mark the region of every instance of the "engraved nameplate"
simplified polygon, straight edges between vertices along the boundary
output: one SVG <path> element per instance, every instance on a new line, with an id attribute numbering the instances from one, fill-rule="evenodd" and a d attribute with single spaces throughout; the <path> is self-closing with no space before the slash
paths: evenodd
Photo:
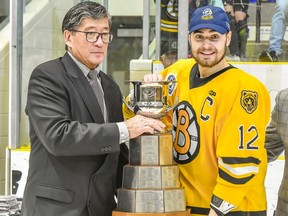
<path id="1" fill-rule="evenodd" d="M 156 136 L 151 135 L 147 136 L 141 136 L 141 164 L 144 165 L 158 165 L 159 163 L 159 145 L 158 141 L 159 136 Z"/>
<path id="2" fill-rule="evenodd" d="M 186 207 L 185 205 L 184 194 L 184 189 L 175 189 L 173 190 L 164 190 L 165 210 L 165 212 L 185 211 Z"/>
<path id="3" fill-rule="evenodd" d="M 162 166 L 161 169 L 162 184 L 162 188 L 179 188 L 180 186 L 179 173 L 179 169 L 177 165 L 173 165 L 175 166 Z"/>
<path id="4" fill-rule="evenodd" d="M 163 166 L 137 166 L 125 165 L 123 169 L 123 182 L 122 184 L 123 188 L 134 189 L 157 189 L 172 188 L 176 188 L 180 187 L 179 174 L 179 169 L 177 165 Z"/>
<path id="5" fill-rule="evenodd" d="M 186 206 L 185 208 L 184 188 L 176 189 L 154 190 L 145 190 L 123 189 L 118 189 L 118 198 L 117 211 L 129 212 L 144 213 L 157 213 L 172 212 L 185 211 Z"/>
<path id="6" fill-rule="evenodd" d="M 136 212 L 145 213 L 143 212 L 150 213 L 160 213 L 164 212 L 164 208 L 163 191 L 161 190 L 141 190 L 136 192 Z"/>
<path id="7" fill-rule="evenodd" d="M 130 140 L 129 145 L 129 164 L 132 165 L 173 165 L 172 140 L 172 133 L 157 133 L 159 134 L 147 135 L 142 135 L 139 137 Z"/>
<path id="8" fill-rule="evenodd" d="M 173 159 L 172 146 L 173 148 L 172 134 L 168 133 L 164 133 L 166 134 L 161 134 L 159 137 L 159 149 L 160 155 L 159 159 L 160 165 L 169 165 L 173 163 Z"/>

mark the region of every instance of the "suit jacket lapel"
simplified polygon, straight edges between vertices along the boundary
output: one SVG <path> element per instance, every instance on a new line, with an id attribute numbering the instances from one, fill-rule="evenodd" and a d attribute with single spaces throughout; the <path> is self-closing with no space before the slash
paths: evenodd
<path id="1" fill-rule="evenodd" d="M 103 123 L 104 121 L 103 115 L 101 113 L 101 109 L 99 105 L 95 95 L 92 89 L 87 80 L 87 79 L 77 65 L 71 58 L 67 52 L 63 57 L 62 60 L 64 66 L 68 75 L 68 76 L 81 96 L 89 111 L 94 121 L 95 122 L 99 123 Z M 93 100 L 90 99 L 93 98 Z"/>

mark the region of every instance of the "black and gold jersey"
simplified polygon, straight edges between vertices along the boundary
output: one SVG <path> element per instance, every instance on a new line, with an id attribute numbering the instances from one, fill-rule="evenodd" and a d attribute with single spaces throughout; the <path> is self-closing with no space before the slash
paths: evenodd
<path id="1" fill-rule="evenodd" d="M 164 79 L 178 81 L 169 85 L 169 94 L 168 103 L 173 104 L 177 99 L 179 102 L 172 113 L 171 111 L 165 120 L 173 134 L 173 150 L 174 160 L 178 163 L 181 175 L 180 179 L 186 193 L 187 205 L 197 212 L 208 212 L 212 194 L 236 206 L 233 211 L 256 211 L 267 210 L 264 183 L 267 166 L 267 156 L 264 148 L 265 130 L 270 118 L 270 98 L 266 87 L 254 77 L 237 68 L 231 66 L 206 78 L 200 78 L 198 72 L 198 66 L 193 59 L 180 60 L 162 72 Z"/>

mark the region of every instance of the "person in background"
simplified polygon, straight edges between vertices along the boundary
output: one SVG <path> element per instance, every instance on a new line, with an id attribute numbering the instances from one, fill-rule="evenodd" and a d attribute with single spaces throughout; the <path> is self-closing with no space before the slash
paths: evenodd
<path id="1" fill-rule="evenodd" d="M 167 100 L 169 107 L 177 102 L 174 109 L 165 116 L 163 120 L 167 125 L 167 130 L 172 130 L 173 138 L 173 151 L 174 161 L 178 164 L 180 172 L 180 181 L 185 191 L 187 204 L 192 216 L 208 215 L 213 216 L 266 216 L 267 212 L 266 194 L 264 184 L 267 168 L 267 154 L 264 147 L 265 137 L 265 130 L 270 118 L 270 98 L 268 90 L 259 80 L 245 72 L 229 64 L 225 58 L 226 51 L 231 41 L 231 33 L 229 25 L 229 19 L 225 11 L 218 7 L 206 6 L 196 9 L 192 15 L 189 27 L 189 40 L 194 58 L 179 60 L 159 74 L 149 74 L 144 76 L 144 82 L 166 80 L 177 81 L 169 84 L 169 92 Z"/>
<path id="2" fill-rule="evenodd" d="M 177 61 L 178 57 L 177 59 L 178 52 L 177 54 L 177 41 L 169 41 L 171 42 L 166 42 L 161 45 L 161 53 L 160 60 L 164 67 L 165 68 L 166 68 Z"/>
<path id="3" fill-rule="evenodd" d="M 227 57 L 228 62 L 229 61 L 246 61 L 246 47 L 249 34 L 248 21 L 248 16 L 249 0 L 223 0 L 224 8 L 228 15 L 230 23 L 230 26 L 232 34 L 231 42 L 229 46 L 230 53 Z"/>
<path id="4" fill-rule="evenodd" d="M 166 56 L 166 52 L 168 52 L 172 47 L 175 54 L 174 50 L 176 50 L 176 59 L 177 57 L 177 52 L 178 46 L 177 48 L 178 30 L 178 0 L 161 0 L 161 6 L 160 4 L 161 11 L 161 15 L 160 24 L 161 34 L 160 55 L 160 60 L 165 68 L 167 65 L 171 64 L 171 62 L 168 58 L 168 53 Z M 156 0 L 153 1 L 156 3 Z"/>
<path id="5" fill-rule="evenodd" d="M 221 0 L 189 0 L 189 5 L 190 13 L 191 15 L 194 11 L 195 10 L 199 7 L 201 7 L 209 5 L 216 6 L 221 8 L 224 9 L 223 1 Z"/>
<path id="6" fill-rule="evenodd" d="M 117 187 L 121 186 L 122 167 L 128 163 L 128 149 L 125 143 L 143 133 L 152 133 L 163 130 L 165 126 L 161 121 L 138 115 L 126 121 L 123 121 L 122 105 L 122 95 L 119 87 L 112 78 L 100 70 L 100 66 L 107 52 L 108 46 L 112 39 L 110 31 L 111 25 L 111 18 L 105 7 L 95 2 L 86 1 L 73 6 L 66 14 L 63 20 L 62 29 L 67 52 L 61 57 L 41 64 L 34 69 L 29 80 L 27 105 L 25 111 L 29 118 L 31 147 L 28 176 L 22 203 L 21 216 L 111 216 L 112 210 L 116 207 L 115 198 Z"/>
<path id="7" fill-rule="evenodd" d="M 286 0 L 276 0 L 275 8 L 271 23 L 271 31 L 269 41 L 269 46 L 268 50 L 264 50 L 259 56 L 259 61 L 262 62 L 278 62 L 279 58 L 283 52 L 281 47 L 282 47 L 283 38 L 284 38 L 288 21 L 288 1 Z"/>
<path id="8" fill-rule="evenodd" d="M 268 162 L 274 161 L 285 151 L 285 165 L 283 177 L 282 182 L 279 189 L 278 195 L 278 199 L 276 209 L 274 216 L 288 216 L 288 183 L 287 185 L 288 179 L 288 135 L 287 137 L 288 131 L 288 90 L 287 88 L 280 91 L 277 95 L 275 99 L 275 105 L 272 112 L 271 121 L 268 126 L 266 130 L 266 134 L 265 147 L 267 149 L 268 157 Z"/>

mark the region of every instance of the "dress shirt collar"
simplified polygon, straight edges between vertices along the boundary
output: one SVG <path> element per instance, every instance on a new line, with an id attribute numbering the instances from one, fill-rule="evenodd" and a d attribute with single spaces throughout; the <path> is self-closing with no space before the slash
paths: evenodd
<path id="1" fill-rule="evenodd" d="M 68 53 L 72 59 L 77 65 L 83 73 L 85 76 L 86 78 L 87 76 L 91 69 L 90 69 L 85 65 L 78 60 L 68 51 Z M 100 72 L 100 68 L 99 65 L 94 69 L 93 70 L 97 71 L 98 74 Z"/>

